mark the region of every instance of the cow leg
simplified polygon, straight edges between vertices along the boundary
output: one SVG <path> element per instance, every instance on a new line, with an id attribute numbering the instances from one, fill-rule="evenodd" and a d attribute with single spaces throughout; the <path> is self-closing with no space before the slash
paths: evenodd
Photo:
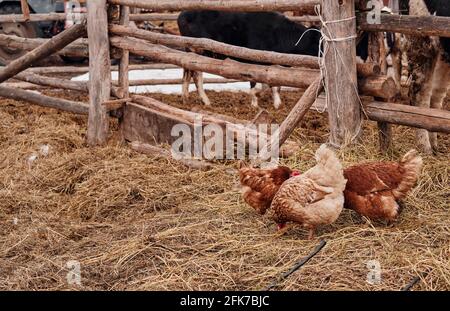
<path id="1" fill-rule="evenodd" d="M 444 100 L 445 100 L 450 84 L 450 65 L 446 62 L 440 57 L 439 61 L 437 62 L 436 67 L 434 72 L 432 93 L 430 105 L 431 108 L 442 109 Z M 431 147 L 436 151 L 438 147 L 437 137 L 437 133 L 433 132 L 429 133 Z"/>
<path id="2" fill-rule="evenodd" d="M 205 92 L 203 82 L 203 74 L 204 73 L 195 71 L 193 74 L 194 83 L 195 83 L 197 90 L 199 96 L 201 100 L 206 106 L 210 106 L 210 101 L 208 97 Z"/>
<path id="3" fill-rule="evenodd" d="M 189 89 L 190 83 L 192 76 L 192 71 L 188 69 L 183 69 L 182 94 L 182 96 L 183 104 L 187 104 L 189 100 Z"/>
<path id="4" fill-rule="evenodd" d="M 395 34 L 395 38 L 394 45 L 392 48 L 391 53 L 392 64 L 393 70 L 393 77 L 397 85 L 398 89 L 401 89 L 402 67 L 402 59 L 403 55 L 401 45 L 401 39 L 400 34 Z"/>
<path id="5" fill-rule="evenodd" d="M 279 109 L 281 107 L 282 103 L 281 96 L 280 98 L 280 93 L 281 87 L 272 87 L 272 93 L 273 101 L 275 109 Z"/>
<path id="6" fill-rule="evenodd" d="M 257 95 L 259 94 L 260 90 L 256 89 L 256 83 L 254 82 L 250 82 L 250 86 L 251 86 L 249 94 L 250 94 L 251 98 L 251 106 L 255 108 L 257 108 L 259 107 L 258 103 L 258 99 Z"/>
<path id="7" fill-rule="evenodd" d="M 419 57 L 423 55 L 412 51 L 412 54 L 408 53 L 409 65 L 409 70 L 412 74 L 412 79 L 409 91 L 409 97 L 412 104 L 419 107 L 429 108 L 430 106 L 431 97 L 433 86 L 433 74 L 438 59 L 438 55 L 432 55 L 433 54 L 431 50 L 428 51 L 432 54 L 426 57 Z M 433 152 L 430 141 L 428 131 L 424 129 L 416 129 L 416 140 L 421 150 L 427 154 L 432 154 Z"/>

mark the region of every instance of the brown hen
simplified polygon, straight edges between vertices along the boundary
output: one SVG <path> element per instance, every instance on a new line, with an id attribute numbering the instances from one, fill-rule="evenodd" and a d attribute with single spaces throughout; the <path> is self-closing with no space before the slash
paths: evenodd
<path id="1" fill-rule="evenodd" d="M 251 206 L 259 213 L 263 215 L 270 206 L 273 198 L 283 183 L 292 176 L 299 175 L 298 171 L 296 171 L 284 166 L 279 166 L 272 169 L 262 169 L 247 167 L 243 167 L 239 169 L 239 175 L 242 188 L 242 196 L 245 202 Z"/>
<path id="2" fill-rule="evenodd" d="M 329 224 L 333 223 L 338 217 L 343 209 L 344 201 L 344 197 L 343 193 L 346 184 L 341 163 L 333 151 L 322 145 L 316 152 L 315 157 L 318 164 L 299 176 L 294 177 L 286 181 L 280 188 L 274 198 L 269 211 L 271 217 L 278 225 L 279 230 L 288 222 L 294 222 L 302 225 L 309 230 L 309 239 L 313 238 L 316 227 L 320 225 Z"/>
<path id="3" fill-rule="evenodd" d="M 362 215 L 374 220 L 386 220 L 389 222 L 395 220 L 401 211 L 398 201 L 404 198 L 408 192 L 415 184 L 422 168 L 423 163 L 422 159 L 415 150 L 411 150 L 397 162 L 377 162 L 354 165 L 344 170 L 344 176 L 348 181 L 344 192 L 345 200 L 345 208 L 351 209 Z"/>

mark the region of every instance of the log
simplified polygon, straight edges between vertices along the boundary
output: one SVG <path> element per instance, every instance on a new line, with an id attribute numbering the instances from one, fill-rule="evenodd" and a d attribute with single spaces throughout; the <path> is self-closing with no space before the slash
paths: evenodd
<path id="1" fill-rule="evenodd" d="M 130 20 L 133 21 L 137 22 L 148 21 L 176 21 L 178 18 L 179 13 L 164 13 L 160 14 L 156 13 L 151 13 L 147 14 L 130 14 Z"/>
<path id="2" fill-rule="evenodd" d="M 119 65 L 118 80 L 119 78 L 119 86 L 123 91 L 124 97 L 128 97 L 129 91 L 129 50 L 122 50 L 122 54 Z M 124 26 L 128 26 L 130 21 L 130 7 L 126 6 L 120 6 L 120 18 L 119 23 Z"/>
<path id="3" fill-rule="evenodd" d="M 0 15 L 0 23 L 14 23 L 29 22 L 50 21 L 54 21 L 65 20 L 67 15 L 64 13 L 47 13 L 45 14 L 30 14 L 29 19 L 27 19 L 21 14 L 16 14 Z"/>
<path id="4" fill-rule="evenodd" d="M 450 37 L 450 17 L 434 16 L 409 16 L 401 15 L 381 14 L 381 23 L 370 23 L 367 18 L 367 14 L 358 14 L 358 24 L 360 29 L 364 31 L 381 32 L 394 32 L 417 36 L 431 36 Z"/>
<path id="5" fill-rule="evenodd" d="M 326 92 L 328 99 L 329 106 L 330 138 L 330 143 L 335 146 L 347 145 L 355 141 L 359 134 L 361 125 L 360 106 L 357 88 L 356 51 L 356 21 L 351 18 L 355 16 L 355 0 L 322 0 L 322 7 L 324 20 L 331 22 L 322 28 L 327 37 L 337 41 L 325 41 L 325 65 L 328 73 L 325 78 Z"/>
<path id="6" fill-rule="evenodd" d="M 129 82 L 129 86 L 138 86 L 159 85 L 173 85 L 182 84 L 182 79 L 140 79 L 138 80 L 130 80 Z M 227 83 L 231 83 L 242 82 L 238 80 L 219 78 L 205 78 L 203 82 L 204 84 Z M 113 85 L 118 85 L 118 81 L 112 80 Z M 193 81 L 190 82 L 193 83 Z"/>
<path id="7" fill-rule="evenodd" d="M 317 71 L 307 69 L 291 68 L 287 68 L 276 66 L 266 66 L 242 63 L 228 59 L 224 60 L 220 60 L 198 55 L 193 53 L 182 52 L 162 46 L 151 44 L 139 39 L 116 37 L 110 39 L 112 45 L 116 47 L 128 49 L 133 53 L 138 55 L 150 57 L 156 61 L 171 63 L 187 69 L 215 74 L 231 79 L 260 82 L 275 86 L 283 85 L 304 88 L 308 86 L 314 81 Z"/>
<path id="8" fill-rule="evenodd" d="M 37 74 L 22 72 L 15 76 L 14 78 L 23 81 L 36 84 L 38 85 L 51 87 L 71 90 L 84 92 L 88 92 L 88 83 L 80 81 L 73 81 L 65 79 L 56 78 L 38 75 Z"/>
<path id="9" fill-rule="evenodd" d="M 296 0 L 213 0 L 206 1 L 202 0 L 176 1 L 170 0 L 109 0 L 109 4 L 126 5 L 133 7 L 137 7 L 154 11 L 172 11 L 195 10 L 209 10 L 232 11 L 246 11 L 250 12 L 269 11 L 290 11 L 294 10 L 299 12 L 313 14 L 314 12 L 314 6 L 321 2 L 318 0 L 304 0 L 300 1 Z"/>
<path id="10" fill-rule="evenodd" d="M 358 82 L 359 91 L 362 95 L 375 97 L 387 99 L 391 99 L 397 95 L 398 95 L 399 91 L 395 82 L 392 77 L 382 76 L 373 76 L 361 79 Z"/>
<path id="11" fill-rule="evenodd" d="M 282 123 L 279 128 L 277 132 L 272 134 L 270 145 L 273 146 L 277 143 L 281 150 L 281 147 L 298 125 L 305 115 L 313 105 L 315 103 L 317 95 L 323 90 L 323 86 L 321 77 L 318 77 L 308 88 Z M 264 154 L 260 157 L 264 159 L 268 158 L 268 154 Z M 267 152 L 269 152 L 269 148 L 266 148 Z"/>
<path id="12" fill-rule="evenodd" d="M 158 44 L 185 49 L 192 48 L 211 51 L 216 53 L 261 63 L 274 64 L 289 66 L 295 66 L 315 69 L 319 69 L 319 58 L 311 56 L 264 51 L 235 46 L 228 44 L 205 38 L 195 38 L 185 37 L 167 34 L 162 34 L 134 28 L 117 25 L 110 25 L 109 28 L 111 33 L 122 36 L 128 36 L 149 41 L 154 44 Z M 363 64 L 357 64 L 359 76 L 364 77 L 370 76 L 379 73 L 379 65 L 372 63 L 367 63 Z"/>
<path id="13" fill-rule="evenodd" d="M 81 114 L 88 114 L 89 107 L 86 103 L 72 101 L 63 99 L 55 98 L 48 96 L 29 91 L 7 87 L 0 85 L 0 96 L 2 97 L 28 102 L 39 105 L 45 107 L 53 108 L 74 113 Z"/>
<path id="14" fill-rule="evenodd" d="M 175 160 L 171 155 L 170 151 L 159 147 L 144 143 L 139 142 L 134 140 L 130 145 L 131 149 L 132 149 L 138 152 L 157 157 L 165 158 L 177 161 L 187 167 L 194 169 L 203 170 L 203 171 L 211 169 L 213 167 L 212 163 L 209 163 L 205 161 L 199 160 L 189 159 L 185 159 Z"/>
<path id="15" fill-rule="evenodd" d="M 83 36 L 86 32 L 86 27 L 84 23 L 73 26 L 57 35 L 42 45 L 9 63 L 8 65 L 0 70 L 0 83 L 12 77 L 30 66 L 35 62 L 49 56 L 55 52 L 61 49 L 70 43 Z"/>
<path id="16" fill-rule="evenodd" d="M 386 58 L 387 55 L 384 37 L 384 34 L 381 32 L 373 32 L 369 34 L 369 59 L 380 64 L 380 68 L 383 74 L 387 74 L 388 68 Z M 386 152 L 392 144 L 392 129 L 390 124 L 385 122 L 377 122 L 379 138 L 379 143 L 381 152 Z M 381 0 L 372 1 L 372 5 L 381 10 L 384 4 Z M 396 92 L 399 93 L 400 89 Z M 380 96 L 374 95 L 376 97 Z"/>
<path id="17" fill-rule="evenodd" d="M 109 40 L 114 47 L 129 49 L 132 53 L 143 56 L 149 57 L 156 61 L 171 63 L 192 70 L 206 72 L 223 76 L 229 79 L 234 79 L 242 81 L 252 81 L 265 83 L 274 86 L 288 86 L 302 88 L 306 88 L 311 85 L 320 73 L 318 70 L 297 68 L 290 68 L 275 66 L 268 66 L 243 63 L 228 59 L 224 60 L 215 59 L 191 53 L 184 52 L 176 50 L 163 46 L 155 45 L 139 39 L 120 37 L 113 37 Z M 372 79 L 368 79 L 369 82 L 363 82 L 365 90 L 370 93 L 383 93 L 376 89 L 371 89 L 374 87 L 384 86 L 383 82 L 371 83 Z M 389 78 L 384 77 L 379 80 L 385 80 Z"/>
<path id="18" fill-rule="evenodd" d="M 44 86 L 26 82 L 5 82 L 0 85 L 11 88 L 16 88 L 26 90 L 37 90 L 48 89 L 49 87 Z"/>
<path id="19" fill-rule="evenodd" d="M 303 118 L 306 113 L 311 107 L 314 103 L 317 96 L 323 89 L 322 79 L 319 77 L 311 84 L 294 107 L 286 118 L 282 123 L 279 129 L 279 145 L 281 146 L 295 129 Z"/>
<path id="20" fill-rule="evenodd" d="M 65 73 L 79 73 L 81 74 L 89 72 L 89 67 L 81 66 L 82 67 L 74 66 L 51 66 L 49 67 L 35 67 L 27 69 L 26 72 L 30 72 L 38 74 L 44 74 Z M 153 64 L 137 64 L 129 65 L 129 71 L 136 70 L 159 69 L 173 69 L 180 68 L 179 66 L 168 64 L 162 64 L 157 63 Z M 117 66 L 111 66 L 111 71 L 118 71 L 119 67 Z"/>
<path id="21" fill-rule="evenodd" d="M 35 38 L 24 38 L 11 35 L 0 34 L 0 46 L 10 48 L 19 49 L 27 51 L 30 51 L 49 41 L 49 39 Z M 56 52 L 56 54 L 64 56 L 75 57 L 89 57 L 87 41 L 79 39 L 74 42 L 61 49 L 61 50 Z"/>
<path id="22" fill-rule="evenodd" d="M 186 49 L 191 48 L 210 51 L 216 53 L 243 59 L 260 63 L 264 63 L 291 66 L 297 66 L 311 68 L 319 68 L 318 59 L 317 57 L 303 55 L 289 54 L 256 50 L 232 45 L 205 38 L 193 38 L 152 32 L 119 25 L 110 25 L 109 29 L 111 33 L 122 36 L 127 36 L 150 41 L 151 43 Z"/>
<path id="23" fill-rule="evenodd" d="M 380 65 L 374 62 L 366 62 L 364 63 L 357 63 L 357 72 L 358 78 L 370 77 L 376 75 L 380 75 L 381 73 L 381 69 Z"/>
<path id="24" fill-rule="evenodd" d="M 84 92 L 89 92 L 89 83 L 81 81 L 73 81 L 65 79 L 56 78 L 45 76 L 38 75 L 33 73 L 24 72 L 15 76 L 14 78 L 19 80 L 28 82 L 33 83 L 37 85 L 55 88 L 65 89 L 70 90 Z M 118 98 L 122 98 L 124 96 L 122 90 L 117 87 L 111 87 L 111 96 L 114 96 Z"/>
<path id="25" fill-rule="evenodd" d="M 102 105 L 106 107 L 107 112 L 108 112 L 122 108 L 127 102 L 131 102 L 131 98 L 122 98 L 120 99 L 110 100 L 102 103 Z"/>
<path id="26" fill-rule="evenodd" d="M 302 16 L 288 16 L 288 19 L 297 23 L 319 23 L 320 21 L 320 17 L 316 16 L 306 15 Z"/>
<path id="27" fill-rule="evenodd" d="M 18 14 L 0 15 L 0 23 L 5 23 L 9 22 L 13 23 L 26 22 L 56 21 L 62 21 L 67 19 L 67 13 L 47 13 L 45 14 L 30 14 L 30 17 L 27 21 L 22 14 Z M 145 14 L 130 14 L 130 21 L 140 22 L 145 21 L 176 21 L 178 17 L 179 13 L 149 13 Z M 316 16 L 306 15 L 304 16 L 288 16 L 289 19 L 295 22 L 303 23 L 304 22 L 318 22 L 321 20 Z M 87 17 L 85 13 L 76 13 L 83 18 Z"/>
<path id="28" fill-rule="evenodd" d="M 375 101 L 371 100 L 364 100 L 363 103 L 365 114 L 368 120 L 392 124 L 394 124 L 426 129 L 432 132 L 437 132 L 450 133 L 450 111 L 412 106 L 386 102 Z M 322 96 L 319 96 L 313 106 L 315 109 L 322 110 L 326 109 L 326 98 Z"/>
<path id="29" fill-rule="evenodd" d="M 89 45 L 89 55 L 90 59 L 89 66 L 90 71 L 89 94 L 89 111 L 87 137 L 88 144 L 92 146 L 104 144 L 107 140 L 109 127 L 109 120 L 106 108 L 101 104 L 110 99 L 111 88 L 110 53 L 108 35 L 108 25 L 107 4 L 106 0 L 87 1 L 88 16 L 87 19 L 87 25 Z"/>
<path id="30" fill-rule="evenodd" d="M 450 133 L 450 111 L 438 109 L 424 108 L 399 104 L 374 101 L 364 104 L 364 107 L 369 119 L 374 121 L 383 122 L 425 129 L 431 132 L 437 132 Z"/>

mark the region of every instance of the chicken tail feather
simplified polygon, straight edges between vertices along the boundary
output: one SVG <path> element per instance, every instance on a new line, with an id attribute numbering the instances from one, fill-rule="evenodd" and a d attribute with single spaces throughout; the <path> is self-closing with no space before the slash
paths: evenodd
<path id="1" fill-rule="evenodd" d="M 422 169 L 423 161 L 421 157 L 419 156 L 417 151 L 413 149 L 408 152 L 401 158 L 399 162 L 400 166 L 404 168 L 404 174 L 402 180 L 397 187 L 392 191 L 396 199 L 401 199 L 405 197 L 407 193 L 415 184 L 419 176 Z"/>

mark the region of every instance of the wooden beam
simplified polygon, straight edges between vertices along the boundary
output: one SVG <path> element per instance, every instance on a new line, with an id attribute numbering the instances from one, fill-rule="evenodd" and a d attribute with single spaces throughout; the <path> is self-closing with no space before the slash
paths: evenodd
<path id="1" fill-rule="evenodd" d="M 72 101 L 63 99 L 55 98 L 48 96 L 29 91 L 14 88 L 6 87 L 0 84 L 0 96 L 3 97 L 21 101 L 28 102 L 42 106 L 80 114 L 88 114 L 89 107 L 86 103 Z"/>
<path id="2" fill-rule="evenodd" d="M 9 63 L 6 67 L 0 69 L 0 83 L 12 77 L 30 66 L 35 62 L 49 56 L 55 52 L 61 49 L 70 43 L 83 36 L 86 32 L 86 27 L 84 23 L 75 25 L 57 35 L 42 45 Z"/>
<path id="3" fill-rule="evenodd" d="M 108 3 L 119 5 L 127 5 L 133 7 L 137 7 L 145 9 L 149 9 L 155 12 L 168 11 L 199 10 L 241 11 L 249 11 L 253 12 L 266 11 L 289 11 L 293 10 L 310 13 L 314 13 L 314 6 L 321 2 L 318 0 L 304 0 L 300 1 L 296 0 L 234 0 L 210 0 L 208 1 L 200 0 L 178 1 L 168 0 L 109 0 Z"/>
<path id="4" fill-rule="evenodd" d="M 79 81 L 73 81 L 65 79 L 51 77 L 39 75 L 32 73 L 21 72 L 13 78 L 23 81 L 39 85 L 51 87 L 71 90 L 84 92 L 88 92 L 88 83 Z"/>
<path id="5" fill-rule="evenodd" d="M 130 20 L 133 21 L 175 21 L 178 19 L 179 13 L 160 13 L 162 14 L 154 13 L 150 13 L 146 14 L 130 14 Z"/>
<path id="6" fill-rule="evenodd" d="M 318 77 L 307 89 L 299 100 L 290 112 L 286 118 L 281 124 L 278 130 L 271 138 L 270 145 L 273 146 L 277 144 L 280 150 L 282 145 L 283 145 L 298 125 L 305 115 L 313 105 L 315 103 L 317 95 L 323 90 L 322 78 Z M 261 156 L 262 159 L 267 159 L 271 155 L 269 154 L 271 148 L 265 148 L 267 153 L 262 155 Z"/>
<path id="7" fill-rule="evenodd" d="M 29 22 L 50 21 L 54 21 L 65 20 L 67 16 L 66 13 L 46 13 L 44 14 L 30 14 L 29 19 L 26 19 L 23 14 L 16 14 L 0 15 L 0 23 L 14 23 Z"/>
<path id="8" fill-rule="evenodd" d="M 319 58 L 313 56 L 293 54 L 281 53 L 251 49 L 228 44 L 205 38 L 193 38 L 167 34 L 163 34 L 135 28 L 112 24 L 109 27 L 111 33 L 122 36 L 127 36 L 150 41 L 151 43 L 171 46 L 184 49 L 188 48 L 192 48 L 209 51 L 225 55 L 260 63 L 275 64 L 289 66 L 305 67 L 306 68 L 319 69 Z M 357 64 L 358 71 L 358 75 L 362 77 L 367 77 L 379 73 L 379 65 L 372 63 L 365 63 L 363 64 Z"/>
<path id="9" fill-rule="evenodd" d="M 434 16 L 409 16 L 401 15 L 381 14 L 381 23 L 368 23 L 367 14 L 358 14 L 358 25 L 360 29 L 364 31 L 383 32 L 394 32 L 417 36 L 431 36 L 450 37 L 450 17 Z"/>
<path id="10" fill-rule="evenodd" d="M 368 50 L 369 54 L 368 57 L 371 61 L 376 62 L 380 64 L 380 68 L 383 74 L 387 74 L 388 69 L 387 62 L 386 58 L 387 54 L 385 43 L 384 33 L 380 32 L 372 32 L 368 34 L 369 38 L 369 43 Z M 386 152 L 389 148 L 392 143 L 392 129 L 390 124 L 385 122 L 377 122 L 379 138 L 380 152 Z M 372 5 L 380 9 L 385 5 L 381 0 L 372 1 Z M 380 96 L 376 94 L 372 95 L 376 98 L 380 98 Z M 395 85 L 395 82 L 392 78 L 392 81 Z M 390 99 L 394 97 L 394 96 L 386 99 Z M 400 89 L 396 92 L 399 93 Z"/>
<path id="11" fill-rule="evenodd" d="M 450 133 L 450 111 L 439 109 L 432 109 L 399 104 L 373 101 L 363 105 L 364 107 L 369 119 L 375 121 L 383 122 L 425 129 L 431 132 L 439 132 Z"/>
<path id="12" fill-rule="evenodd" d="M 88 16 L 87 19 L 87 25 L 89 45 L 89 52 L 90 60 L 89 64 L 90 70 L 89 95 L 89 112 L 87 138 L 88 144 L 92 146 L 106 143 L 108 136 L 109 124 L 109 120 L 106 108 L 101 104 L 110 99 L 111 87 L 110 54 L 108 32 L 108 23 L 107 4 L 106 0 L 87 1 Z"/>
<path id="13" fill-rule="evenodd" d="M 395 82 L 393 78 L 385 75 L 378 76 L 372 76 L 364 78 L 358 80 L 359 93 L 366 96 L 370 96 L 387 99 L 391 99 L 397 95 L 398 95 L 399 91 Z"/>
<path id="14" fill-rule="evenodd" d="M 68 14 L 64 13 L 46 13 L 42 14 L 30 14 L 30 17 L 27 21 L 22 14 L 16 14 L 0 15 L 0 23 L 15 23 L 30 22 L 53 21 L 62 21 L 67 19 Z M 146 21 L 176 21 L 180 13 L 142 13 L 140 14 L 130 14 L 130 21 L 135 21 L 139 22 Z M 288 16 L 289 19 L 296 22 L 317 22 L 321 20 L 316 16 L 306 16 Z M 76 13 L 84 19 L 86 18 L 86 13 Z"/>
<path id="15" fill-rule="evenodd" d="M 129 51 L 123 48 L 122 52 L 122 56 L 120 60 L 119 67 L 118 77 L 119 81 L 119 86 L 123 91 L 124 97 L 128 97 L 129 93 Z M 120 18 L 119 23 L 124 27 L 128 26 L 130 21 L 130 7 L 121 5 L 120 8 Z"/>
<path id="16" fill-rule="evenodd" d="M 266 66 L 242 63 L 228 59 L 224 60 L 220 60 L 198 55 L 194 53 L 188 53 L 176 50 L 163 46 L 155 45 L 139 39 L 120 37 L 113 37 L 109 40 L 113 46 L 126 49 L 135 54 L 150 57 L 155 61 L 170 63 L 192 70 L 206 72 L 219 75 L 227 78 L 245 81 L 253 81 L 265 83 L 274 86 L 280 85 L 307 88 L 314 80 L 317 74 L 316 70 L 293 68 L 287 68 L 276 66 Z"/>
<path id="17" fill-rule="evenodd" d="M 37 48 L 43 44 L 47 43 L 51 39 L 35 38 L 24 38 L 11 35 L 0 34 L 0 46 L 28 51 L 30 51 Z M 55 53 L 59 55 L 77 57 L 89 57 L 87 40 L 82 39 L 78 39 Z"/>
<path id="18" fill-rule="evenodd" d="M 282 123 L 279 129 L 279 137 L 278 137 L 280 147 L 287 140 L 290 135 L 295 129 L 308 111 L 314 103 L 317 96 L 323 89 L 322 79 L 319 77 L 311 84 L 294 107 L 286 118 Z"/>
<path id="19" fill-rule="evenodd" d="M 176 85 L 180 84 L 184 83 L 182 79 L 173 79 L 167 78 L 169 79 L 148 79 L 130 80 L 129 82 L 129 86 L 140 86 L 161 85 Z M 203 81 L 204 84 L 213 84 L 230 83 L 234 83 L 241 82 L 243 81 L 230 79 L 220 78 L 205 78 Z M 119 85 L 119 82 L 116 80 L 112 80 L 113 85 Z M 190 84 L 194 83 L 192 80 Z"/>
<path id="20" fill-rule="evenodd" d="M 167 45 L 172 47 L 183 48 L 192 48 L 211 51 L 216 53 L 261 63 L 276 64 L 290 66 L 297 66 L 311 68 L 319 68 L 319 58 L 305 55 L 290 54 L 256 50 L 232 45 L 205 38 L 195 38 L 185 37 L 167 34 L 163 34 L 119 25 L 110 25 L 109 30 L 114 34 L 122 36 L 128 36 L 149 41 L 155 44 Z"/>
<path id="21" fill-rule="evenodd" d="M 322 29 L 327 37 L 334 41 L 325 41 L 325 65 L 327 69 L 327 73 L 325 77 L 326 93 L 328 97 L 330 130 L 330 143 L 335 146 L 347 145 L 353 142 L 358 136 L 361 124 L 360 107 L 357 86 L 356 53 L 356 20 L 351 19 L 355 17 L 355 0 L 322 0 L 322 9 L 325 22 L 330 22 Z"/>
<path id="22" fill-rule="evenodd" d="M 367 118 L 372 121 L 413 127 L 426 129 L 431 132 L 435 132 L 450 133 L 450 111 L 439 109 L 426 108 L 393 103 L 367 100 L 363 100 L 363 105 Z M 326 98 L 323 96 L 319 96 L 316 100 L 313 106 L 315 109 L 324 110 L 326 109 Z"/>
<path id="23" fill-rule="evenodd" d="M 50 66 L 48 67 L 33 67 L 26 70 L 26 72 L 30 72 L 38 74 L 44 74 L 65 73 L 77 73 L 81 74 L 89 72 L 89 67 L 81 66 L 80 67 L 76 66 Z M 169 64 L 162 64 L 157 63 L 153 64 L 135 64 L 129 65 L 129 71 L 136 70 L 160 69 L 175 69 L 180 67 L 175 65 Z M 119 67 L 117 66 L 111 66 L 111 71 L 118 71 Z"/>

